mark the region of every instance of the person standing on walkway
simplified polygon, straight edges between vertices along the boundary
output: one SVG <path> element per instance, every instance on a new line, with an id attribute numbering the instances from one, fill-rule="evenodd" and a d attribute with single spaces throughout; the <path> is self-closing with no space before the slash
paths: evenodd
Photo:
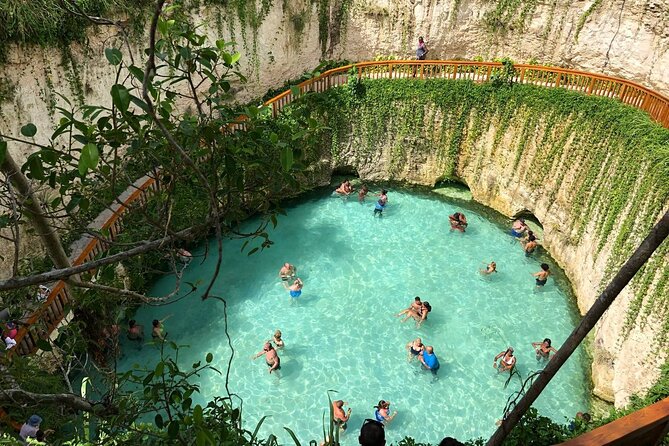
<path id="1" fill-rule="evenodd" d="M 428 50 L 424 41 L 424 39 L 421 35 L 418 39 L 418 47 L 416 51 L 416 54 L 417 60 L 425 60 Z"/>

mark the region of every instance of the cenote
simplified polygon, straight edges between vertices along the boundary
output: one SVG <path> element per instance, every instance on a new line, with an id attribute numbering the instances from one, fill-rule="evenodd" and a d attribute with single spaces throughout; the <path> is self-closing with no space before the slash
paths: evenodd
<path id="1" fill-rule="evenodd" d="M 227 299 L 228 329 L 235 351 L 230 372 L 230 391 L 242 397 L 244 426 L 251 431 L 262 417 L 269 414 L 260 431 L 261 439 L 273 432 L 282 444 L 293 444 L 283 427 L 291 428 L 303 444 L 322 437 L 323 414 L 328 410 L 327 390 L 335 390 L 331 397 L 347 401 L 353 409 L 349 432 L 342 436 L 342 445 L 357 445 L 357 431 L 364 419 L 373 417 L 373 406 L 383 398 L 399 413 L 387 430 L 389 444 L 407 436 L 436 444 L 445 434 L 465 439 L 491 435 L 509 396 L 521 386 L 515 376 L 505 389 L 508 374 L 495 372 L 492 358 L 509 345 L 515 348 L 518 372 L 524 378 L 544 364 L 537 361 L 531 343 L 549 336 L 558 348 L 576 324 L 577 312 L 567 281 L 549 257 L 526 257 L 517 241 L 507 234 L 508 220 L 484 207 L 450 200 L 431 192 L 392 188 L 389 193 L 389 204 L 382 218 L 373 218 L 373 196 L 361 205 L 355 196 L 345 200 L 331 195 L 331 189 L 314 192 L 286 205 L 287 214 L 270 234 L 274 246 L 249 256 L 241 250 L 242 240 L 225 241 L 223 267 L 213 293 Z M 225 371 L 229 354 L 222 303 L 212 299 L 201 303 L 193 294 L 169 306 L 140 308 L 135 317 L 150 333 L 151 319 L 173 315 L 166 322 L 167 338 L 181 345 L 179 361 L 186 367 L 213 352 L 215 366 Z M 588 407 L 589 384 L 586 371 L 586 356 L 580 348 L 534 404 L 541 413 L 559 422 Z M 419 367 L 418 361 L 407 362 L 406 344 L 416 337 L 433 346 L 441 364 L 437 379 Z M 280 351 L 281 372 L 270 375 L 263 359 L 250 360 L 277 329 L 281 329 L 286 347 Z M 204 285 L 213 272 L 215 257 L 201 245 L 182 280 Z M 130 369 L 134 364 L 151 365 L 158 361 L 158 349 L 151 345 L 127 345 L 118 370 Z M 292 301 L 278 278 L 278 270 L 284 261 L 294 263 L 305 284 L 301 298 Z M 403 323 L 394 315 L 409 305 L 416 295 L 431 303 L 433 310 L 420 328 L 411 320 Z M 225 394 L 225 375 L 209 373 L 200 378 L 202 404 L 213 396 Z M 545 260 L 556 273 L 544 289 L 536 291 L 532 275 Z M 448 216 L 458 210 L 466 213 L 470 226 L 465 234 L 450 231 Z M 168 294 L 174 287 L 174 277 L 165 277 L 155 283 L 150 295 Z M 491 259 L 497 262 L 499 273 L 487 278 L 477 272 Z"/>

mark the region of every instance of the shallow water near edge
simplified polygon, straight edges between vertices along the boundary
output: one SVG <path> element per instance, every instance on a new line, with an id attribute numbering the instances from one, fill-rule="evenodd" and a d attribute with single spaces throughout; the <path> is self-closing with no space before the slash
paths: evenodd
<path id="1" fill-rule="evenodd" d="M 516 350 L 518 372 L 524 377 L 543 366 L 536 358 L 530 343 L 550 336 L 557 349 L 578 321 L 575 304 L 563 279 L 550 279 L 544 289 L 536 290 L 532 275 L 543 260 L 525 256 L 517 241 L 508 235 L 505 227 L 484 217 L 493 212 L 477 212 L 433 194 L 402 189 L 389 191 L 389 203 L 382 218 L 373 217 L 373 196 L 361 205 L 354 196 L 345 201 L 326 192 L 312 194 L 291 204 L 270 235 L 275 244 L 269 249 L 250 256 L 240 252 L 242 240 L 225 241 L 223 267 L 213 293 L 228 300 L 228 329 L 235 351 L 230 374 L 230 391 L 242 397 L 245 428 L 252 430 L 263 415 L 269 415 L 259 432 L 262 438 L 273 432 L 283 444 L 293 444 L 283 426 L 291 428 L 304 445 L 312 439 L 322 441 L 322 420 L 328 409 L 327 390 L 337 390 L 331 397 L 347 401 L 353 409 L 348 431 L 342 435 L 342 445 L 357 445 L 358 432 L 364 418 L 373 418 L 375 403 L 384 398 L 399 415 L 387 428 L 388 445 L 408 435 L 421 442 L 437 443 L 446 435 L 463 440 L 492 434 L 509 396 L 521 386 L 515 376 L 505 389 L 508 374 L 498 374 L 491 364 L 494 356 L 511 344 Z M 180 351 L 180 362 L 186 369 L 212 351 L 215 365 L 224 371 L 230 354 L 225 334 L 222 303 L 190 296 L 166 307 L 148 307 L 138 310 L 136 318 L 150 336 L 151 320 L 174 314 L 166 323 L 168 339 L 191 346 Z M 588 406 L 589 385 L 585 353 L 579 348 L 534 405 L 542 414 L 560 422 Z M 417 336 L 433 347 L 442 365 L 436 377 L 408 360 L 405 345 Z M 281 372 L 270 375 L 262 358 L 251 360 L 276 329 L 281 329 L 287 347 L 280 351 Z M 159 355 L 155 346 L 124 343 L 118 370 L 130 369 L 133 364 L 155 364 Z M 196 257 L 185 272 L 184 281 L 206 283 L 214 270 L 214 241 L 204 262 L 205 246 L 193 252 Z M 284 261 L 295 264 L 305 284 L 302 296 L 291 300 L 276 274 Z M 434 311 L 419 329 L 412 320 L 402 323 L 394 314 L 407 307 L 416 295 L 430 302 Z M 201 377 L 202 403 L 225 392 L 225 377 L 211 372 Z M 450 231 L 448 216 L 456 211 L 465 211 L 470 225 L 465 234 Z M 151 295 L 165 295 L 173 289 L 174 278 L 166 277 L 156 282 Z M 494 259 L 500 272 L 486 278 L 477 271 Z"/>

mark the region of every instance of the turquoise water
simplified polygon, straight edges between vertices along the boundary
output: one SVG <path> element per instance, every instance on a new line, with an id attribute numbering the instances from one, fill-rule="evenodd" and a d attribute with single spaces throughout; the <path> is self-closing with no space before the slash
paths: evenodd
<path id="1" fill-rule="evenodd" d="M 576 323 L 575 306 L 563 278 L 550 278 L 545 288 L 536 293 L 532 273 L 539 270 L 540 259 L 525 257 L 518 243 L 506 233 L 506 227 L 485 217 L 483 208 L 465 209 L 434 194 L 391 189 L 388 206 L 382 218 L 372 218 L 373 199 L 360 206 L 356 196 L 346 201 L 321 192 L 287 207 L 287 214 L 270 234 L 275 243 L 269 250 L 249 256 L 240 252 L 241 240 L 226 241 L 224 249 L 225 261 L 214 291 L 228 301 L 229 332 L 236 352 L 230 374 L 230 390 L 242 397 L 245 426 L 252 430 L 263 415 L 271 415 L 261 428 L 261 435 L 276 434 L 282 443 L 292 444 L 283 426 L 291 427 L 303 444 L 322 437 L 322 415 L 328 409 L 327 390 L 337 390 L 334 398 L 348 401 L 353 410 L 348 432 L 342 436 L 342 445 L 357 445 L 357 432 L 364 419 L 373 417 L 373 407 L 380 399 L 389 400 L 399 414 L 387 428 L 388 444 L 409 435 L 420 441 L 438 443 L 446 434 L 463 440 L 492 434 L 509 395 L 520 387 L 517 378 L 505 389 L 506 374 L 498 374 L 491 365 L 494 356 L 511 344 L 516 349 L 517 367 L 523 378 L 540 367 L 530 343 L 550 336 L 558 348 Z M 186 368 L 212 351 L 215 365 L 224 370 L 230 353 L 224 331 L 222 303 L 190 296 L 170 306 L 141 308 L 135 317 L 148 330 L 152 319 L 174 314 L 165 324 L 169 339 L 192 346 L 180 352 L 180 361 Z M 587 408 L 589 392 L 585 354 L 578 350 L 535 404 L 541 413 L 559 422 Z M 437 379 L 408 360 L 404 345 L 419 335 L 426 345 L 433 345 L 441 364 Z M 282 330 L 286 348 L 280 353 L 282 368 L 279 374 L 268 374 L 263 358 L 250 360 L 277 328 Z M 402 323 L 393 315 L 408 306 L 416 294 L 431 303 L 433 309 L 424 325 L 418 329 L 412 321 Z M 302 296 L 293 302 L 278 279 L 277 272 L 284 261 L 295 264 L 305 284 Z M 145 345 L 141 351 L 126 345 L 118 369 L 129 369 L 133 363 L 156 363 L 157 348 Z M 185 273 L 184 281 L 205 283 L 213 270 L 214 256 L 204 261 L 195 258 Z M 201 377 L 203 400 L 225 393 L 225 377 L 212 373 Z M 466 213 L 470 226 L 465 234 L 449 231 L 448 215 L 458 210 Z M 167 277 L 154 284 L 153 296 L 170 293 L 175 279 Z M 499 272 L 492 277 L 483 277 L 477 272 L 489 260 L 496 260 Z M 204 255 L 204 245 L 192 254 Z M 216 252 L 213 241 L 209 252 Z"/>

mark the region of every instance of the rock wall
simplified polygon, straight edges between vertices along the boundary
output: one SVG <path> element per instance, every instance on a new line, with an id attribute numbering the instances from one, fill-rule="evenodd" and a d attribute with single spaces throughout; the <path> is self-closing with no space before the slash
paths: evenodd
<path id="1" fill-rule="evenodd" d="M 640 228 L 629 236 L 632 240 L 616 261 L 616 241 L 620 238 L 632 204 L 645 201 L 652 210 L 639 211 L 638 216 L 651 226 L 669 207 L 669 189 L 663 186 L 669 179 L 669 169 L 653 170 L 643 160 L 648 154 L 622 155 L 620 144 L 634 145 L 634 138 L 622 143 L 617 135 L 620 116 L 607 117 L 608 129 L 596 136 L 590 132 L 599 125 L 585 113 L 576 118 L 569 109 L 557 112 L 551 103 L 527 108 L 534 98 L 532 87 L 525 88 L 526 94 L 497 92 L 493 89 L 472 92 L 465 84 L 453 88 L 448 81 L 432 87 L 397 81 L 367 81 L 356 99 L 350 93 L 332 92 L 330 101 L 323 105 L 324 118 L 335 134 L 324 139 L 325 158 L 330 159 L 331 168 L 357 172 L 362 180 L 375 181 L 391 180 L 431 186 L 444 178 L 455 177 L 469 186 L 474 199 L 510 217 L 529 211 L 542 222 L 544 229 L 542 244 L 570 277 L 582 315 L 586 312 L 597 297 L 600 287 L 628 256 L 647 230 Z M 638 296 L 644 301 L 650 300 L 652 292 L 637 294 L 640 282 L 625 288 L 597 326 L 592 341 L 594 394 L 603 399 L 623 406 L 633 393 L 642 392 L 655 382 L 667 357 L 666 344 L 657 344 L 667 318 L 662 309 L 651 311 L 644 322 L 628 320 L 629 310 Z M 650 281 L 657 281 L 669 267 L 666 242 L 655 258 L 660 264 L 649 267 Z M 595 171 L 598 183 L 585 194 L 585 205 L 578 204 L 580 189 Z M 610 212 L 615 223 L 609 234 L 602 235 L 600 223 Z M 631 181 L 633 191 L 623 197 L 617 194 L 614 184 Z M 593 209 L 583 224 L 582 232 L 578 231 L 579 214 L 586 212 L 584 206 Z M 627 202 L 618 209 L 599 205 L 616 199 Z M 575 99 L 565 92 L 565 97 L 548 97 L 557 104 Z M 646 187 L 661 194 L 654 198 Z M 602 143 L 587 145 L 592 139 Z"/>
<path id="2" fill-rule="evenodd" d="M 610 2 L 557 0 L 553 2 L 520 1 L 511 6 L 501 0 L 320 0 L 295 0 L 275 2 L 257 30 L 243 29 L 232 12 L 208 8 L 192 11 L 195 20 L 203 22 L 210 37 L 238 40 L 238 49 L 245 54 L 241 66 L 249 79 L 249 84 L 236 86 L 238 101 L 247 101 L 315 66 L 322 57 L 356 60 L 392 55 L 402 58 L 413 58 L 416 36 L 425 35 L 431 58 L 464 58 L 508 56 L 519 62 L 535 61 L 619 76 L 634 80 L 661 91 L 669 87 L 669 71 L 660 68 L 669 65 L 669 20 L 669 0 L 619 0 Z M 74 44 L 65 49 L 16 46 L 10 49 L 7 62 L 0 67 L 0 133 L 18 138 L 22 124 L 34 122 L 39 130 L 34 141 L 45 143 L 58 118 L 56 107 L 66 104 L 56 93 L 61 93 L 76 103 L 106 104 L 110 102 L 108 93 L 117 73 L 104 57 L 105 47 L 120 47 L 127 58 L 131 53 L 139 66 L 142 62 L 141 41 L 127 50 L 113 28 L 90 29 L 86 45 Z M 503 149 L 483 165 L 483 169 L 474 176 L 468 163 L 458 161 L 457 172 L 469 185 L 478 200 L 508 215 L 524 207 L 536 214 L 546 225 L 546 245 L 572 278 L 582 310 L 588 307 L 603 271 L 602 256 L 592 260 L 592 246 L 595 242 L 586 235 L 579 246 L 568 245 L 568 238 L 557 225 L 565 208 L 551 205 L 536 187 L 510 179 L 502 188 L 492 180 L 503 173 Z M 600 327 L 595 342 L 594 377 L 599 395 L 621 405 L 632 391 L 642 389 L 654 376 L 653 367 L 657 361 L 648 359 L 647 331 L 634 329 L 620 351 L 616 348 L 626 308 L 633 296 L 628 292 L 623 294 Z M 390 170 L 396 177 L 428 185 L 443 174 L 443 160 L 422 152 L 407 161 L 407 174 L 399 174 L 395 165 Z M 9 148 L 20 162 L 34 149 L 30 146 L 12 143 Z M 372 177 L 382 175 L 372 164 L 360 165 L 361 176 Z M 38 248 L 29 237 L 23 237 L 22 251 L 33 252 Z M 479 148 L 489 150 L 499 142 L 481 139 Z M 6 255 L 0 266 L 8 274 L 11 257 Z M 518 138 L 518 128 L 510 127 L 506 138 Z M 638 368 L 633 358 L 645 358 L 647 363 Z M 338 10 L 347 9 L 343 19 L 338 20 Z M 3 241 L 2 252 L 9 252 Z"/>

